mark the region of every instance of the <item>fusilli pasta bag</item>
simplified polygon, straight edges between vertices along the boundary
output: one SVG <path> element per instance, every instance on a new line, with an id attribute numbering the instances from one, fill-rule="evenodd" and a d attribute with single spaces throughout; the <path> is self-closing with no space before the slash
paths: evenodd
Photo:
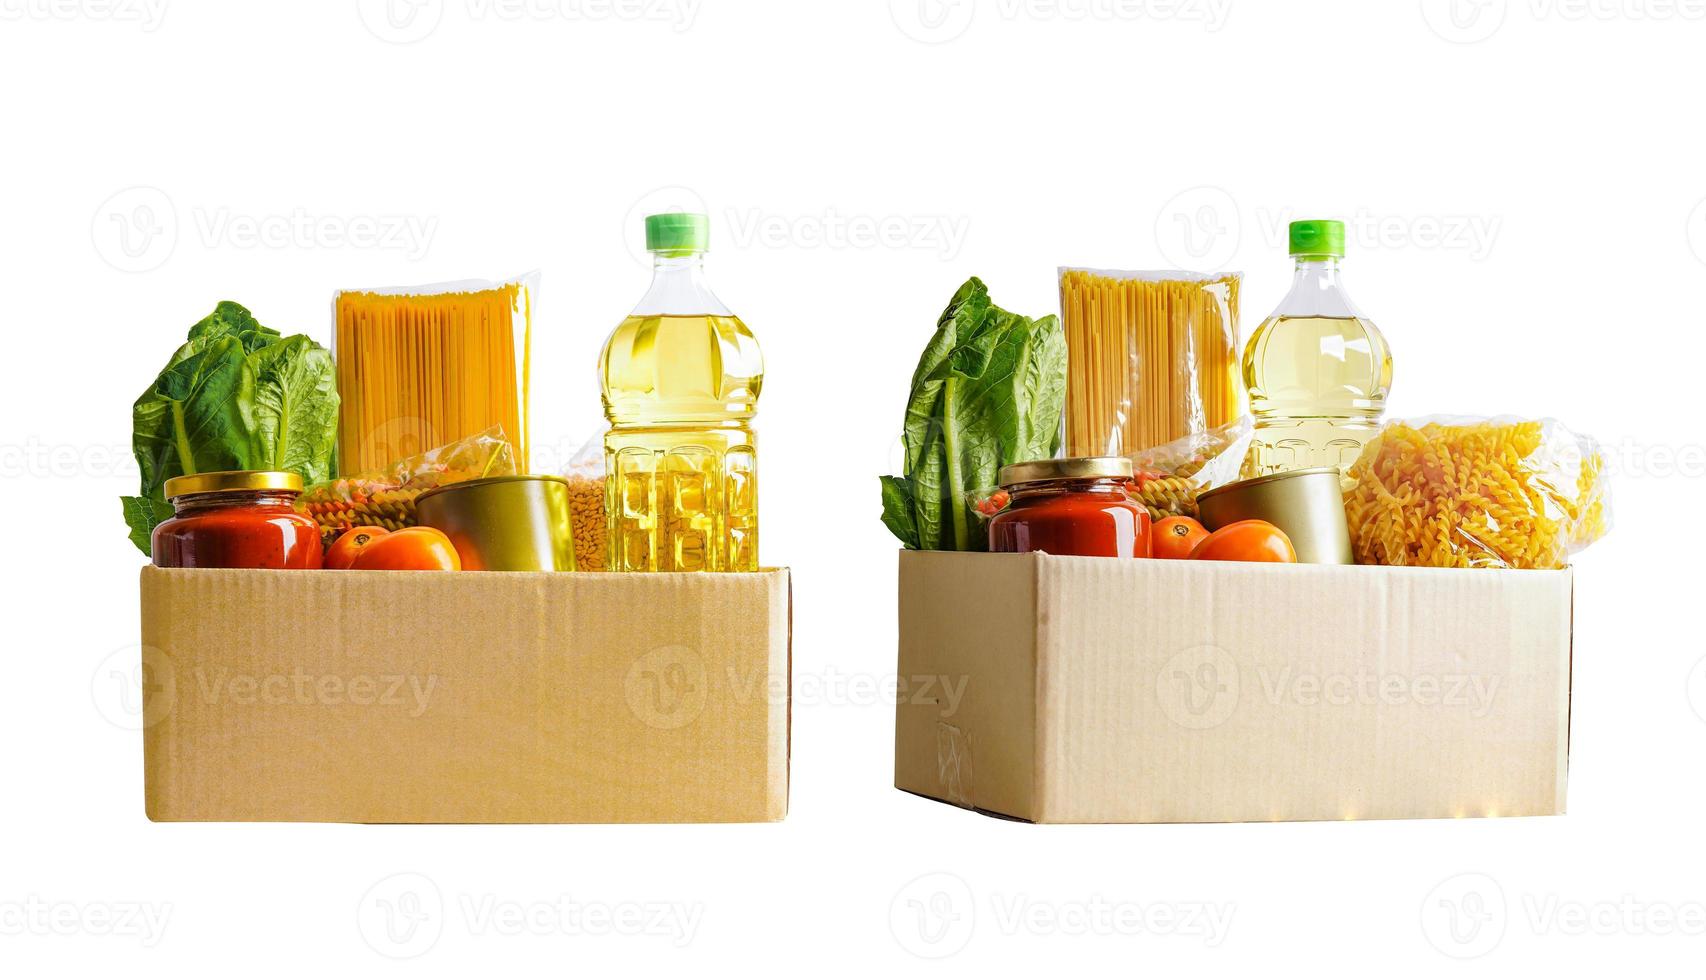
<path id="1" fill-rule="evenodd" d="M 351 477 L 342 477 L 308 487 L 296 500 L 296 509 L 315 519 L 327 544 L 353 526 L 380 526 L 392 531 L 417 524 L 415 501 L 423 493 L 438 486 L 486 477 L 514 475 L 517 471 L 514 451 L 500 426 L 494 426 L 478 434 L 396 462 L 384 470 Z"/>
<path id="2" fill-rule="evenodd" d="M 1356 561 L 1366 564 L 1472 568 L 1551 569 L 1565 567 L 1571 555 L 1603 536 L 1610 527 L 1610 504 L 1604 455 L 1596 443 L 1555 421 L 1502 417 L 1485 419 L 1443 418 L 1388 422 L 1367 445 L 1346 476 L 1353 486 L 1346 494 L 1346 510 Z"/>

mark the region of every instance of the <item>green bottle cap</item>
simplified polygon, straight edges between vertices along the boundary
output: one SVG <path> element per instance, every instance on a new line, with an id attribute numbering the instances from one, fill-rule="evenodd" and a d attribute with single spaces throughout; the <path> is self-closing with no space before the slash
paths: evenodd
<path id="1" fill-rule="evenodd" d="M 648 251 L 668 255 L 682 255 L 707 251 L 709 239 L 709 219 L 705 214 L 677 212 L 648 215 L 645 219 L 646 247 Z"/>
<path id="2" fill-rule="evenodd" d="M 1289 226 L 1289 251 L 1292 256 L 1344 256 L 1345 227 L 1342 222 L 1334 220 L 1305 220 L 1291 222 Z"/>

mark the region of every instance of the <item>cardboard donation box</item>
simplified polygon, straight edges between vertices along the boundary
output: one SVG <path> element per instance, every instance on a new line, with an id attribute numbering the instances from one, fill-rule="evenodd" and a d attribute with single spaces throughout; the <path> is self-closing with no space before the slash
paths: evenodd
<path id="1" fill-rule="evenodd" d="M 786 815 L 789 753 L 790 587 L 786 569 L 750 574 L 469 573 L 146 569 L 141 573 L 146 804 L 153 820 L 427 822 L 664 822 L 775 821 Z"/>
<path id="2" fill-rule="evenodd" d="M 901 553 L 899 675 L 904 689 L 930 695 L 900 698 L 896 722 L 896 787 L 950 803 L 1041 823 L 1192 822 L 1560 814 L 1565 809 L 1571 661 L 1572 580 L 1570 571 L 1502 571 L 1109 559 L 932 552 Z"/>

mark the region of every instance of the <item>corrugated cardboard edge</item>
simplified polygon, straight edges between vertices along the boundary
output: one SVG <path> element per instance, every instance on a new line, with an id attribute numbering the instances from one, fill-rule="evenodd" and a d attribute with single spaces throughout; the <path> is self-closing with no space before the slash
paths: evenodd
<path id="1" fill-rule="evenodd" d="M 957 805 L 1026 819 L 1035 800 L 1037 637 L 1037 560 L 1031 555 L 980 556 L 988 560 L 978 576 L 966 576 L 956 553 L 903 552 L 900 559 L 898 679 L 904 695 L 897 701 L 895 787 Z M 937 609 L 976 610 L 976 616 L 933 616 Z M 962 692 L 957 705 L 943 692 L 951 687 Z"/>
<path id="2" fill-rule="evenodd" d="M 791 747 L 792 633 L 792 579 L 789 569 L 767 568 L 746 578 L 760 579 L 774 600 L 769 603 L 764 632 L 768 634 L 767 657 L 769 676 L 783 680 L 782 697 L 768 699 L 770 723 L 764 733 L 769 745 L 765 753 L 762 800 L 742 813 L 710 818 L 722 822 L 775 822 L 786 818 L 789 806 Z M 182 763 L 179 740 L 161 734 L 167 726 L 148 723 L 153 708 L 145 696 L 142 743 L 145 778 L 145 815 L 155 821 L 255 820 L 360 823 L 462 823 L 477 822 L 531 823 L 602 822 L 551 817 L 484 819 L 389 818 L 375 820 L 361 817 L 274 815 L 211 816 L 200 813 L 193 800 L 163 799 L 160 795 L 171 770 Z M 453 579 L 406 572 L 275 572 L 244 570 L 165 570 L 145 565 L 141 570 L 143 662 L 147 668 L 151 650 L 163 660 L 168 677 L 173 669 L 170 656 L 149 646 L 151 638 L 169 638 L 177 632 L 172 610 L 184 599 L 180 593 L 173 602 L 169 581 L 172 576 L 355 576 L 421 583 L 441 592 Z M 549 573 L 480 573 L 476 581 L 494 582 L 498 577 L 556 579 Z M 642 822 L 692 822 L 699 818 L 659 812 Z M 205 593 L 211 582 L 199 582 L 193 591 Z M 599 577 L 619 581 L 625 577 L 605 574 Z M 171 699 L 166 699 L 164 711 L 171 712 Z"/>

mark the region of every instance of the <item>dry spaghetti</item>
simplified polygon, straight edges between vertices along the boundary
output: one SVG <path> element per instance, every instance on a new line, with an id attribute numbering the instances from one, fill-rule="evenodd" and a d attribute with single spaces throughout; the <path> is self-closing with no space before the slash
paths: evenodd
<path id="1" fill-rule="evenodd" d="M 1231 423 L 1240 412 L 1241 392 L 1237 371 L 1239 276 L 1232 274 L 1203 277 L 1182 273 L 1144 273 L 1065 269 L 1060 272 L 1061 307 L 1068 348 L 1067 455 L 1127 455 Z"/>
<path id="2" fill-rule="evenodd" d="M 1544 569 L 1563 567 L 1571 554 L 1602 536 L 1608 527 L 1608 501 L 1603 458 L 1593 441 L 1577 437 L 1553 421 L 1497 419 L 1493 420 L 1387 424 L 1367 446 L 1347 475 L 1355 485 L 1345 498 L 1356 561 L 1367 564 Z"/>
<path id="3" fill-rule="evenodd" d="M 341 473 L 360 473 L 383 467 L 395 460 L 499 426 L 512 439 L 520 470 L 527 471 L 527 360 L 531 323 L 531 292 L 524 283 L 514 282 L 470 291 L 421 292 L 340 292 L 335 299 L 335 351 L 342 408 L 339 451 Z"/>

